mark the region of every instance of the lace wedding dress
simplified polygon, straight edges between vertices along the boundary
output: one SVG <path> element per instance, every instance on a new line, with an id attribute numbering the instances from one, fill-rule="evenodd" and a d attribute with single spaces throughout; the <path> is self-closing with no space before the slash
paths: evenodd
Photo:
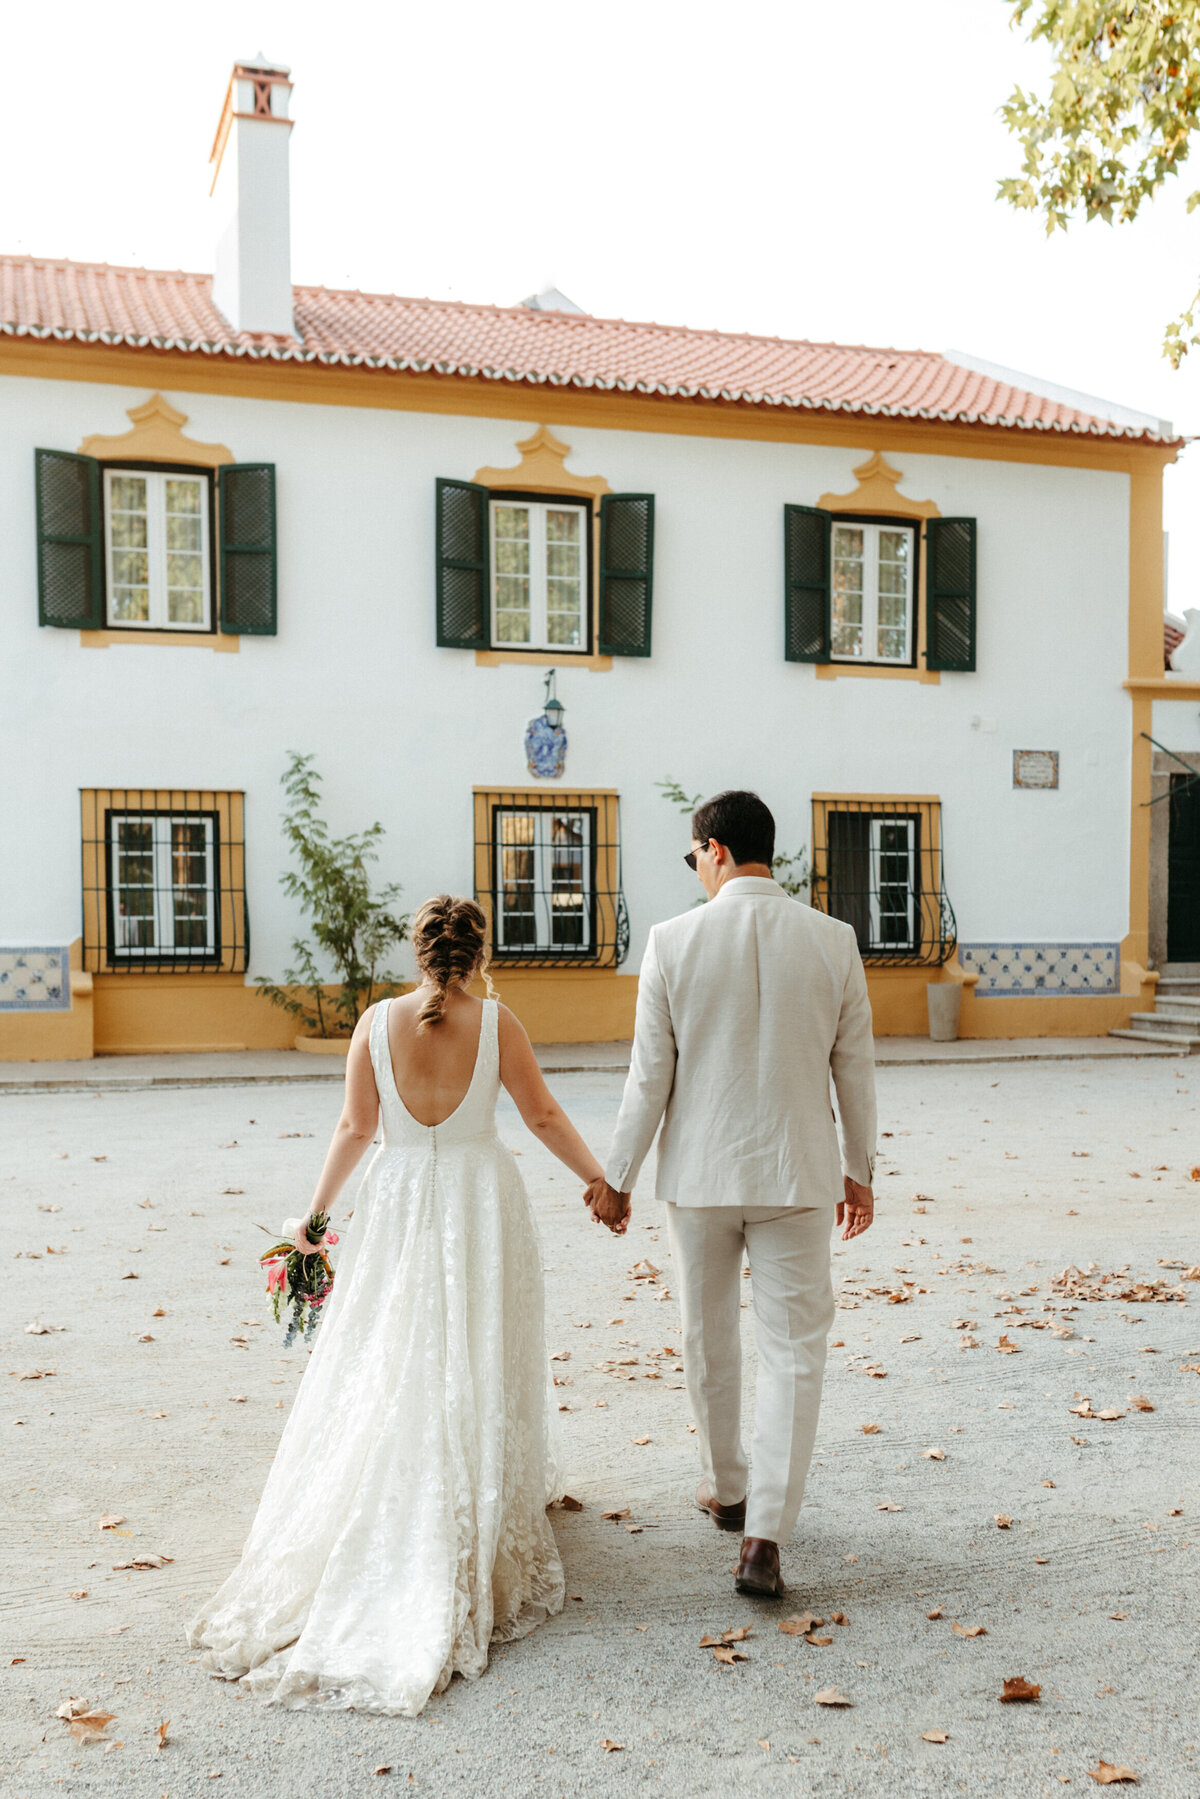
<path id="1" fill-rule="evenodd" d="M 544 1508 L 557 1494 L 552 1466 L 540 1248 L 521 1174 L 494 1129 L 499 1070 L 496 1002 L 485 1001 L 471 1087 L 453 1114 L 438 1126 L 422 1126 L 409 1114 L 395 1086 L 387 1038 L 387 1001 L 376 1007 L 368 1041 L 382 1112 L 383 1142 L 367 1170 L 342 1247 L 336 1281 L 239 1564 L 186 1633 L 208 1668 L 290 1709 L 321 1707 L 413 1716 L 458 1673 L 474 1679 L 486 1668 L 489 1642 L 519 1638 L 562 1607 L 565 1577 Z"/>

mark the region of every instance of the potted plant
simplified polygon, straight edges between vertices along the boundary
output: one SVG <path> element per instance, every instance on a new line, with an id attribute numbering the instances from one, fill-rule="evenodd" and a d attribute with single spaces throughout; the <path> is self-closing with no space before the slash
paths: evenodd
<path id="1" fill-rule="evenodd" d="M 408 918 L 391 910 L 401 890 L 394 882 L 373 893 L 367 864 L 376 861 L 383 828 L 378 821 L 359 833 L 332 840 L 320 811 L 320 774 L 312 767 L 315 757 L 292 752 L 281 780 L 289 802 L 283 817 L 284 832 L 298 867 L 281 875 L 280 883 L 311 918 L 311 938 L 292 942 L 296 966 L 285 970 L 281 983 L 261 975 L 255 979 L 268 999 L 295 1017 L 302 1028 L 294 1040 L 297 1050 L 346 1054 L 358 1018 L 374 1000 L 407 990 L 408 985 L 381 966 L 389 951 L 407 939 Z M 324 982 L 317 959 L 322 955 L 334 966 L 339 984 Z"/>

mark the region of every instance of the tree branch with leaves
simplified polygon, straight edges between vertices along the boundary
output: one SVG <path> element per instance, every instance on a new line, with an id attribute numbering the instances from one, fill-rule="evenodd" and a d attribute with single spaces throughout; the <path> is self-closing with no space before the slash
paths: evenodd
<path id="1" fill-rule="evenodd" d="M 297 967 L 285 970 L 282 984 L 261 975 L 255 978 L 267 997 L 322 1037 L 350 1034 L 362 1013 L 375 1000 L 399 989 L 401 979 L 380 966 L 388 951 L 406 940 L 409 920 L 391 910 L 402 888 L 392 882 L 373 895 L 368 864 L 377 860 L 383 826 L 377 822 L 358 833 L 332 840 L 321 814 L 320 775 L 313 767 L 315 757 L 292 752 L 281 781 L 290 803 L 283 817 L 284 833 L 297 865 L 280 876 L 280 883 L 311 919 L 314 944 L 303 938 L 292 942 Z M 340 990 L 329 995 L 317 961 L 323 951 L 340 978 Z"/>
<path id="2" fill-rule="evenodd" d="M 1049 93 L 1043 97 L 1015 88 L 1000 112 L 1024 151 L 1022 175 L 999 181 L 999 196 L 1017 208 L 1042 212 L 1049 235 L 1076 217 L 1130 223 L 1186 161 L 1192 134 L 1200 120 L 1200 0 L 1006 0 L 1014 9 L 1011 23 L 1017 27 L 1035 12 L 1029 36 L 1050 46 L 1055 64 Z M 1185 310 L 1165 328 L 1163 352 L 1174 368 L 1200 339 L 1200 289 Z M 1188 213 L 1200 205 L 1199 188 L 1187 196 Z"/>

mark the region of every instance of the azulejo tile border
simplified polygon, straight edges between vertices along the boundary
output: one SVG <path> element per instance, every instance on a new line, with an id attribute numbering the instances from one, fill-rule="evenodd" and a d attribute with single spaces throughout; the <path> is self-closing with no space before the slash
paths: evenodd
<path id="1" fill-rule="evenodd" d="M 55 1012 L 71 1010 L 69 955 L 68 948 L 61 946 L 0 946 L 0 1012 Z"/>
<path id="2" fill-rule="evenodd" d="M 1046 997 L 1111 995 L 1119 992 L 1119 944 L 1099 942 L 1069 943 L 1046 942 L 1038 943 L 990 943 L 958 944 L 958 955 L 963 968 L 978 975 L 974 990 L 976 997 Z"/>

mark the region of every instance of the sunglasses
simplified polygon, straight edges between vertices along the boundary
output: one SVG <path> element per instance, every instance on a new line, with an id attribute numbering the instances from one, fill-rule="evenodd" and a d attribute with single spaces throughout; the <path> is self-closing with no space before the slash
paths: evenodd
<path id="1" fill-rule="evenodd" d="M 699 851 L 691 851 L 685 855 L 684 860 L 688 867 L 695 873 L 697 869 L 696 857 Z M 708 839 L 701 845 L 701 849 L 707 848 L 708 844 L 712 839 Z"/>

